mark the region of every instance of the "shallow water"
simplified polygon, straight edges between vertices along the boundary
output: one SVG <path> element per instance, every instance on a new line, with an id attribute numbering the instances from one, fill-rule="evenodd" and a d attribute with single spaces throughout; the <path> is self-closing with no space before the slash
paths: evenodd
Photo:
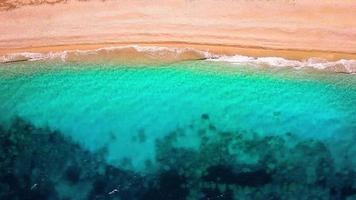
<path id="1" fill-rule="evenodd" d="M 126 199 L 213 199 L 222 195 L 226 200 L 237 196 L 255 199 L 260 199 L 237 188 L 220 190 L 208 184 L 221 184 L 225 187 L 246 187 L 255 193 L 258 189 L 262 196 L 279 194 L 282 199 L 289 199 L 281 190 L 283 184 L 292 184 L 296 195 L 303 191 L 305 196 L 312 195 L 328 198 L 342 199 L 354 195 L 356 188 L 354 177 L 356 172 L 355 148 L 356 136 L 356 75 L 340 74 L 284 68 L 267 68 L 202 61 L 191 61 L 171 64 L 138 64 L 134 65 L 116 64 L 43 63 L 38 62 L 0 66 L 0 120 L 5 130 L 13 130 L 12 122 L 19 117 L 35 128 L 42 128 L 68 138 L 70 142 L 78 143 L 80 148 L 93 154 L 100 154 L 103 164 L 144 176 L 160 174 L 168 171 L 169 178 L 173 169 L 181 172 L 173 175 L 175 184 L 184 176 L 184 185 L 195 184 L 201 185 L 189 190 L 185 189 L 182 196 L 162 196 L 162 191 L 156 192 L 161 188 L 162 176 L 158 178 L 157 187 L 152 194 L 143 189 L 146 193 L 138 197 L 128 196 L 119 198 Z M 56 191 L 66 191 L 65 184 L 58 180 L 53 182 Z M 231 172 L 230 177 L 236 176 L 236 180 L 225 180 L 219 171 Z M 347 171 L 348 182 L 339 180 L 336 174 Z M 317 185 L 318 176 L 323 176 L 324 186 Z M 290 172 L 281 172 L 282 168 L 291 166 Z M 350 194 L 346 195 L 342 191 L 347 187 Z M 82 191 L 91 191 L 90 187 L 83 187 Z M 261 181 L 243 182 L 244 179 Z M 304 176 L 306 180 L 300 180 L 299 176 Z M 298 166 L 306 169 L 297 171 Z M 327 181 L 325 176 L 331 176 Z"/>

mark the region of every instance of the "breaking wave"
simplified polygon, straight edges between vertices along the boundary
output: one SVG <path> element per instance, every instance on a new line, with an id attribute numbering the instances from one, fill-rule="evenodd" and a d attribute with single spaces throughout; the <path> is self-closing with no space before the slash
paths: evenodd
<path id="1" fill-rule="evenodd" d="M 347 73 L 352 73 L 352 74 L 356 73 L 356 60 L 349 60 L 343 59 L 336 61 L 328 61 L 324 59 L 318 58 L 311 58 L 301 61 L 295 60 L 291 60 L 279 57 L 253 57 L 237 55 L 235 56 L 220 56 L 208 59 L 208 60 L 215 61 L 226 62 L 234 64 L 246 64 L 260 66 L 283 67 L 292 67 L 296 69 L 311 68 L 320 70 L 324 70 L 332 72 Z"/>
<path id="2" fill-rule="evenodd" d="M 161 47 L 153 46 L 145 46 L 129 45 L 127 46 L 111 47 L 95 49 L 96 50 L 71 50 L 59 52 L 39 53 L 30 52 L 14 53 L 0 56 L 0 63 L 8 63 L 26 61 L 30 61 L 49 60 L 66 62 L 77 61 L 98 61 L 119 60 L 130 61 L 134 60 L 171 62 L 189 60 L 205 60 L 217 62 L 224 62 L 234 64 L 245 64 L 257 66 L 282 67 L 291 67 L 296 69 L 309 68 L 333 72 L 356 74 L 356 60 L 352 60 L 343 59 L 335 61 L 330 61 L 320 58 L 311 58 L 300 61 L 298 60 L 291 60 L 280 57 L 253 57 L 238 55 L 230 56 L 214 54 L 209 52 L 190 48 Z"/>
<path id="3" fill-rule="evenodd" d="M 130 45 L 128 46 L 110 47 L 91 50 L 71 50 L 59 52 L 41 53 L 26 52 L 18 53 L 14 53 L 6 55 L 0 57 L 0 63 L 8 63 L 26 61 L 31 61 L 48 60 L 68 62 L 75 61 L 106 61 L 125 60 L 156 61 L 171 61 L 194 60 L 199 60 L 208 58 L 212 57 L 206 52 L 197 50 L 190 48 L 174 48 L 150 46 L 144 46 Z"/>

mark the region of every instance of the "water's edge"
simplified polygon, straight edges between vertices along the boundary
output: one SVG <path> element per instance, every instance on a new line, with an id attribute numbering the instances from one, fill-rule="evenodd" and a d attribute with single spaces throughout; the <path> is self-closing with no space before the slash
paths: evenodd
<path id="1" fill-rule="evenodd" d="M 318 58 L 311 58 L 300 61 L 298 60 L 291 60 L 280 57 L 252 57 L 240 55 L 229 56 L 216 54 L 191 48 L 182 48 L 166 47 L 150 46 L 129 45 L 123 46 L 102 48 L 91 50 L 72 50 L 57 52 L 42 53 L 30 52 L 15 53 L 4 55 L 0 57 L 0 64 L 29 61 L 52 60 L 65 62 L 86 61 L 99 61 L 97 60 L 108 61 L 117 60 L 121 61 L 124 59 L 141 60 L 171 62 L 187 60 L 201 60 L 205 59 L 210 61 L 225 62 L 235 64 L 247 64 L 260 66 L 279 67 L 291 67 L 297 69 L 309 68 L 331 72 L 342 73 L 348 73 L 352 74 L 356 73 L 356 60 L 341 59 L 337 61 L 327 61 L 326 59 Z"/>

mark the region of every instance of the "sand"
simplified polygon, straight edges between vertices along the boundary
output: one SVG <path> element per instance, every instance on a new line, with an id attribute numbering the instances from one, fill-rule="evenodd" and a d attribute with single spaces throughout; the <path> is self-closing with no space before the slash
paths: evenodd
<path id="1" fill-rule="evenodd" d="M 95 0 L 85 1 L 37 1 L 25 0 L 21 1 L 5 0 L 0 5 L 0 55 L 17 52 L 41 52 L 60 51 L 72 49 L 91 49 L 132 44 L 156 46 L 190 47 L 220 54 L 232 55 L 236 54 L 252 56 L 279 56 L 291 59 L 305 59 L 311 57 L 319 57 L 331 60 L 356 58 L 356 0 L 320 0 L 316 1 L 306 0 L 179 0 L 124 0 L 116 1 L 112 0 L 104 1 Z"/>

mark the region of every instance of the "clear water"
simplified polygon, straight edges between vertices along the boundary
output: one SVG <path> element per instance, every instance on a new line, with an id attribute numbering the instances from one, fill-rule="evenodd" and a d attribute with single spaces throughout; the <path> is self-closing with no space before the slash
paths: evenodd
<path id="1" fill-rule="evenodd" d="M 82 148 L 92 153 L 103 152 L 104 162 L 118 168 L 146 175 L 169 169 L 181 162 L 195 160 L 187 157 L 175 158 L 170 164 L 164 164 L 157 158 L 164 156 L 173 157 L 180 154 L 176 152 L 171 156 L 171 149 L 201 152 L 206 138 L 210 141 L 222 141 L 221 135 L 227 134 L 231 139 L 226 140 L 203 158 L 199 158 L 199 163 L 207 163 L 203 166 L 190 166 L 204 168 L 231 160 L 230 166 L 239 171 L 241 166 L 264 166 L 262 152 L 270 150 L 275 158 L 285 151 L 282 158 L 290 156 L 292 160 L 305 167 L 309 164 L 314 170 L 321 165 L 309 160 L 324 156 L 325 152 L 318 154 L 319 148 L 308 153 L 303 150 L 298 157 L 293 154 L 297 145 L 304 142 L 310 148 L 310 143 L 320 142 L 325 145 L 335 173 L 346 168 L 350 172 L 355 173 L 356 137 L 356 76 L 348 74 L 336 74 L 304 70 L 267 68 L 233 65 L 203 61 L 193 61 L 172 64 L 148 65 L 53 63 L 32 63 L 0 66 L 0 120 L 4 127 L 9 127 L 15 117 L 19 117 L 39 128 L 47 128 L 67 137 Z M 220 161 L 212 162 L 215 158 L 214 152 L 231 146 L 229 142 L 238 141 L 237 135 L 248 138 L 241 143 L 250 144 L 253 140 L 260 141 L 270 137 L 283 138 L 283 146 L 276 147 L 274 141 L 267 141 L 265 146 L 257 146 L 249 148 L 248 152 L 240 153 L 241 149 L 229 150 L 229 154 L 236 157 L 225 159 L 223 153 L 219 157 Z M 329 188 L 317 194 L 328 198 L 333 195 Z M 342 189 L 335 189 L 336 198 L 343 198 Z M 200 193 L 197 188 L 197 194 L 202 200 L 210 194 Z M 356 180 L 352 180 L 347 186 L 352 191 Z M 169 138 L 174 134 L 174 141 L 170 142 Z M 234 195 L 241 194 L 235 188 Z M 162 199 L 175 199 L 167 196 Z M 277 166 L 282 167 L 282 160 Z M 277 180 L 275 175 L 273 181 Z"/>

